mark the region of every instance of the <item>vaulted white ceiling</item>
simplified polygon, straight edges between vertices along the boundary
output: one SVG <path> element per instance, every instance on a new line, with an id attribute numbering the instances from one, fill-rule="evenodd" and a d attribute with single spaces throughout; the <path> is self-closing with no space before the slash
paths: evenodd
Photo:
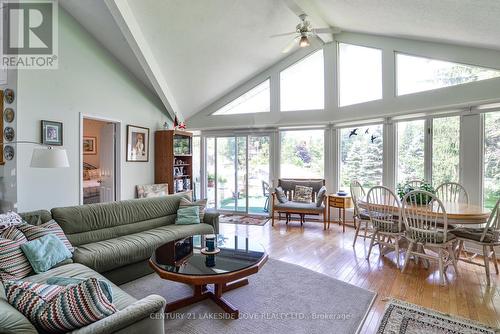
<path id="1" fill-rule="evenodd" d="M 126 4 L 134 17 L 136 28 L 140 30 L 156 64 L 156 74 L 168 83 L 170 105 L 176 106 L 177 112 L 188 118 L 258 73 L 269 67 L 284 57 L 281 51 L 288 42 L 287 38 L 270 39 L 270 35 L 294 30 L 299 19 L 290 8 L 290 3 L 294 2 L 307 11 L 314 11 L 321 16 L 320 20 L 343 30 L 398 37 L 402 37 L 500 49 L 500 26 L 497 21 L 500 16 L 500 1 L 494 0 L 288 0 L 104 0 L 110 2 Z M 123 36 L 109 13 L 100 13 L 107 10 L 102 0 L 60 0 L 61 4 L 95 37 L 142 81 L 151 88 L 151 75 L 143 75 L 144 64 L 137 60 Z"/>

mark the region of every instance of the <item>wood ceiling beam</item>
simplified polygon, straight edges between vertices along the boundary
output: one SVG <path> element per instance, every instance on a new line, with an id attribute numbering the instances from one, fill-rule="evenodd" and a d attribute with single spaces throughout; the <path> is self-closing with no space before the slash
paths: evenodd
<path id="1" fill-rule="evenodd" d="M 131 48 L 158 96 L 164 105 L 172 120 L 176 117 L 181 121 L 185 119 L 181 113 L 172 93 L 166 81 L 150 47 L 133 13 L 126 0 L 105 0 L 105 3 L 127 42 Z"/>

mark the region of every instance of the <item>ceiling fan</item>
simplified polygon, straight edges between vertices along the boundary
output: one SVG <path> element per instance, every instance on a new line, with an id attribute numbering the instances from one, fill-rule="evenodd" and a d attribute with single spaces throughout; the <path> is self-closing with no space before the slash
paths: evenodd
<path id="1" fill-rule="evenodd" d="M 283 33 L 269 36 L 272 38 L 293 35 L 297 34 L 290 43 L 283 49 L 282 53 L 287 53 L 298 43 L 299 47 L 303 48 L 310 45 L 310 38 L 320 38 L 316 35 L 321 34 L 337 34 L 341 32 L 340 29 L 331 27 L 325 28 L 313 28 L 311 24 L 307 19 L 307 15 L 302 13 L 299 17 L 301 21 L 296 27 L 296 30 L 293 32 Z"/>

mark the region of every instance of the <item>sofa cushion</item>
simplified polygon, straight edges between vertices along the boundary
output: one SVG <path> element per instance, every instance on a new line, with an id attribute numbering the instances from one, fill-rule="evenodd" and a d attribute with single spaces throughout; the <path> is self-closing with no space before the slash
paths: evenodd
<path id="1" fill-rule="evenodd" d="M 23 221 L 22 219 L 17 213 L 13 212 L 8 212 L 6 213 L 0 214 L 0 231 L 1 231 L 11 226 L 18 225 L 24 222 Z"/>
<path id="2" fill-rule="evenodd" d="M 312 200 L 312 196 L 313 188 L 304 186 L 296 185 L 295 188 L 294 192 L 293 201 L 297 202 L 306 203 L 310 203 Z"/>
<path id="3" fill-rule="evenodd" d="M 175 223 L 175 216 L 182 198 L 189 198 L 188 194 L 181 194 L 154 198 L 149 198 L 129 200 L 98 204 L 94 204 L 57 208 L 51 210 L 53 217 L 64 231 L 72 244 L 76 246 L 93 242 L 102 241 L 140 232 Z"/>
<path id="4" fill-rule="evenodd" d="M 323 185 L 324 187 L 325 181 L 322 179 L 279 179 L 278 181 L 278 185 L 282 187 L 285 192 L 287 192 L 294 191 L 296 185 L 304 186 L 313 188 L 313 192 L 316 193 L 320 190 Z"/>
<path id="5" fill-rule="evenodd" d="M 0 297 L 0 332 L 3 333 L 14 334 L 18 333 L 29 334 L 37 334 L 38 332 L 31 322 L 20 312 L 18 310 L 8 303 L 6 299 Z M 0 286 L 2 290 L 4 290 L 0 281 Z"/>
<path id="6" fill-rule="evenodd" d="M 319 207 L 323 204 L 324 198 L 325 200 L 327 190 L 325 186 L 322 186 L 318 192 L 317 195 L 316 199 L 316 203 L 317 207 Z"/>
<path id="7" fill-rule="evenodd" d="M 90 278 L 76 285 L 72 285 L 64 288 L 64 290 L 51 300 L 37 317 L 37 324 L 46 331 L 52 333 L 63 333 L 92 324 L 117 312 L 117 308 L 108 300 L 96 278 Z"/>
<path id="8" fill-rule="evenodd" d="M 20 246 L 22 250 L 28 259 L 33 269 L 37 273 L 45 272 L 59 263 L 72 257 L 71 253 L 60 239 L 55 234 L 49 234 L 39 238 L 25 243 Z"/>
<path id="9" fill-rule="evenodd" d="M 278 200 L 280 203 L 284 203 L 288 202 L 288 199 L 284 191 L 281 186 L 279 186 L 275 188 L 276 196 Z"/>
<path id="10" fill-rule="evenodd" d="M 17 228 L 25 235 L 28 240 L 34 240 L 47 235 L 52 234 L 57 236 L 64 244 L 70 252 L 74 252 L 74 248 L 59 225 L 53 220 L 48 222 L 37 226 L 25 223 L 18 225 Z"/>
<path id="11" fill-rule="evenodd" d="M 28 241 L 22 233 L 17 230 L 15 226 L 11 226 L 3 231 L 0 237 L 0 280 L 19 279 L 24 278 L 32 272 L 32 268 L 28 260 L 20 247 Z M 8 236 L 10 238 L 4 238 Z"/>
<path id="12" fill-rule="evenodd" d="M 322 213 L 324 210 L 325 206 L 323 204 L 319 207 L 316 206 L 316 203 L 312 202 L 308 203 L 303 203 L 292 201 L 290 201 L 286 203 L 279 203 L 275 204 L 275 210 L 277 211 L 281 211 L 285 212 L 287 209 L 302 210 L 306 210 L 310 212 L 318 213 Z"/>
<path id="13" fill-rule="evenodd" d="M 22 213 L 20 213 L 20 215 L 24 221 L 32 225 L 39 225 L 47 222 L 53 219 L 50 212 L 46 210 L 37 210 L 35 211 L 28 212 Z"/>
<path id="14" fill-rule="evenodd" d="M 200 224 L 199 209 L 197 206 L 187 206 L 182 208 L 180 207 L 178 211 L 177 210 L 177 215 L 175 223 L 177 225 L 181 225 Z"/>
<path id="15" fill-rule="evenodd" d="M 191 202 L 190 200 L 183 198 L 180 200 L 179 209 L 180 209 L 192 206 L 197 206 L 199 209 L 199 219 L 202 223 L 203 222 L 205 213 L 205 209 L 207 204 L 207 199 L 203 199 L 195 202 Z"/>
<path id="16" fill-rule="evenodd" d="M 453 234 L 458 237 L 475 241 L 481 242 L 481 238 L 484 232 L 484 228 L 459 227 L 460 228 L 453 229 Z M 500 237 L 499 233 L 495 230 L 491 228 L 489 228 L 484 237 L 483 242 L 486 243 L 497 243 L 500 241 Z"/>
<path id="17" fill-rule="evenodd" d="M 93 277 L 97 278 L 99 280 L 105 280 L 111 285 L 113 294 L 113 304 L 120 310 L 121 310 L 136 302 L 136 299 L 131 296 L 122 290 L 103 276 L 91 269 L 79 263 L 72 263 L 52 269 L 44 273 L 26 277 L 22 280 L 40 283 L 46 283 L 50 277 L 58 276 L 71 277 L 85 279 Z"/>
<path id="18" fill-rule="evenodd" d="M 106 240 L 79 246 L 74 252 L 73 257 L 74 261 L 85 265 L 99 272 L 105 272 L 130 264 L 149 259 L 156 248 L 164 243 L 185 237 L 195 234 L 210 234 L 214 232 L 213 227 L 207 224 L 202 223 L 191 225 L 172 225 L 155 228 L 150 230 Z"/>

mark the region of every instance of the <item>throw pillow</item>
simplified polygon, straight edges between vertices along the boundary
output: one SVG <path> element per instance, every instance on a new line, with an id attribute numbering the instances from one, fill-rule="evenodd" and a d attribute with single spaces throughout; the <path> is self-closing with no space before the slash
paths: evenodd
<path id="1" fill-rule="evenodd" d="M 4 238 L 0 238 L 0 280 L 12 280 L 24 278 L 29 275 L 32 271 L 31 265 L 21 249 L 21 245 L 27 242 L 25 238 L 21 238 L 14 240 Z"/>
<path id="2" fill-rule="evenodd" d="M 85 281 L 87 279 L 72 277 L 63 277 L 55 276 L 47 279 L 47 284 L 52 285 L 67 286 L 71 285 L 75 285 Z M 111 302 L 113 301 L 113 294 L 111 285 L 106 281 L 104 280 L 98 280 L 99 283 L 107 299 Z"/>
<path id="3" fill-rule="evenodd" d="M 0 231 L 1 231 L 11 226 L 22 224 L 23 222 L 22 218 L 16 213 L 14 212 L 9 212 L 1 214 L 0 215 Z"/>
<path id="4" fill-rule="evenodd" d="M 22 241 L 23 243 L 28 241 L 27 239 L 21 231 L 14 225 L 7 228 L 3 230 L 0 234 L 0 238 L 10 239 L 11 240 Z"/>
<path id="5" fill-rule="evenodd" d="M 326 195 L 326 192 L 327 190 L 325 186 L 322 186 L 318 192 L 317 195 L 316 202 L 316 206 L 320 208 L 323 203 L 324 199 Z"/>
<path id="6" fill-rule="evenodd" d="M 278 200 L 280 203 L 284 203 L 288 202 L 288 199 L 284 191 L 281 186 L 279 186 L 275 188 L 276 195 Z"/>
<path id="7" fill-rule="evenodd" d="M 39 238 L 25 243 L 20 246 L 22 250 L 28 259 L 33 269 L 37 273 L 41 273 L 45 272 L 61 262 L 72 257 L 71 253 L 60 239 L 55 234 L 49 234 Z"/>
<path id="8" fill-rule="evenodd" d="M 65 287 L 54 285 L 40 284 L 28 282 L 8 282 L 6 285 L 6 293 L 8 302 L 15 307 L 29 319 L 33 324 L 44 332 L 53 333 L 65 333 L 85 326 L 100 320 L 117 312 L 117 308 L 108 300 L 96 278 L 90 278 L 78 284 Z"/>
<path id="9" fill-rule="evenodd" d="M 59 226 L 55 220 L 50 220 L 49 222 L 36 226 L 25 223 L 16 226 L 20 230 L 21 230 L 28 240 L 34 240 L 43 236 L 50 234 L 54 234 L 63 242 L 70 252 L 74 252 L 74 248 L 69 241 L 61 227 Z"/>
<path id="10" fill-rule="evenodd" d="M 312 200 L 312 194 L 313 188 L 304 186 L 296 185 L 295 188 L 293 199 L 293 201 L 303 203 L 310 203 Z"/>
<path id="11" fill-rule="evenodd" d="M 200 223 L 199 212 L 199 210 L 197 206 L 190 206 L 178 210 L 176 219 L 175 224 L 179 225 L 198 224 Z"/>
<path id="12" fill-rule="evenodd" d="M 195 202 L 192 202 L 184 198 L 181 198 L 179 206 L 179 210 L 180 209 L 192 206 L 198 206 L 199 208 L 199 219 L 202 223 L 203 222 L 205 213 L 205 209 L 207 204 L 207 199 L 203 199 Z"/>
<path id="13" fill-rule="evenodd" d="M 37 316 L 44 308 L 47 302 L 49 302 L 60 293 L 64 291 L 65 287 L 37 283 L 25 281 L 5 281 L 4 283 L 6 298 L 8 302 L 26 317 L 36 326 L 37 324 Z"/>

